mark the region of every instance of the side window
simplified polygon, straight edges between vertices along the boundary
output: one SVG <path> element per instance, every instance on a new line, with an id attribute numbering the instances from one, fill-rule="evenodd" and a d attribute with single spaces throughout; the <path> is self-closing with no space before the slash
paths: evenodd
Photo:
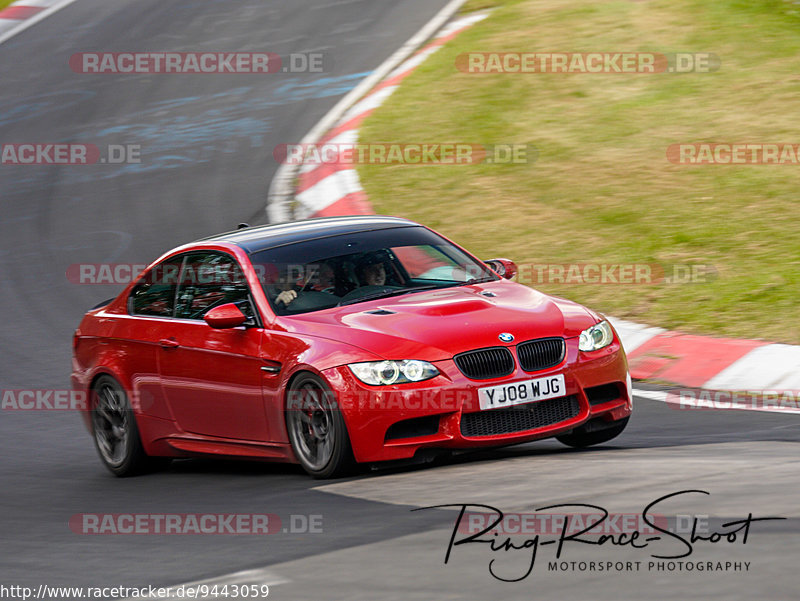
<path id="1" fill-rule="evenodd" d="M 239 265 L 233 257 L 222 253 L 209 251 L 189 254 L 181 272 L 180 281 L 177 291 L 175 317 L 186 319 L 202 319 L 206 312 L 216 306 L 229 303 L 236 303 L 251 323 L 255 323 L 255 313 L 246 280 Z"/>
<path id="2" fill-rule="evenodd" d="M 133 289 L 128 300 L 128 311 L 132 314 L 166 317 L 172 317 L 178 278 L 183 259 L 183 255 L 169 259 L 157 265 L 141 279 Z"/>

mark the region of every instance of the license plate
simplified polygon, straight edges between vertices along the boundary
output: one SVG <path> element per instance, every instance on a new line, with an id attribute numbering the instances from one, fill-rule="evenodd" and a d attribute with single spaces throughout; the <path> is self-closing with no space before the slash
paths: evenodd
<path id="1" fill-rule="evenodd" d="M 524 381 L 482 388 L 478 390 L 480 410 L 492 409 L 533 402 L 565 395 L 565 382 L 563 374 L 550 376 Z"/>

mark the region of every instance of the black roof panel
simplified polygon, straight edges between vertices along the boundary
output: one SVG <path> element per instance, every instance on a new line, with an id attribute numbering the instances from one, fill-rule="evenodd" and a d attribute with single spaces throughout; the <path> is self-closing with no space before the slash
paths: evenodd
<path id="1" fill-rule="evenodd" d="M 276 224 L 252 227 L 232 231 L 200 239 L 209 242 L 224 242 L 236 244 L 249 253 L 255 252 L 306 240 L 323 238 L 360 232 L 403 227 L 418 226 L 419 224 L 403 218 L 383 216 L 368 215 L 364 216 L 349 216 L 320 218 Z"/>

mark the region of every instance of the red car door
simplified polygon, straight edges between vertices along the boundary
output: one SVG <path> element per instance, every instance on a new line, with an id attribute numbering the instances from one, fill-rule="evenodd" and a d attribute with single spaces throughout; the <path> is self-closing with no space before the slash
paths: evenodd
<path id="1" fill-rule="evenodd" d="M 231 439 L 263 442 L 271 439 L 266 416 L 262 384 L 265 374 L 262 353 L 267 337 L 266 332 L 260 327 L 247 284 L 235 259 L 229 255 L 215 251 L 190 253 L 183 266 L 176 297 L 175 317 L 168 326 L 162 326 L 163 337 L 160 341 L 159 372 L 165 397 L 173 415 L 181 429 L 189 433 Z M 250 319 L 249 325 L 228 329 L 213 329 L 203 321 L 203 315 L 213 307 L 234 301 Z"/>
<path id="2" fill-rule="evenodd" d="M 177 285 L 177 279 L 184 257 L 179 254 L 161 262 L 141 277 L 129 296 L 127 304 L 128 315 L 115 317 L 116 325 L 113 333 L 114 347 L 119 355 L 128 358 L 127 364 L 130 368 L 131 402 L 137 410 L 149 416 L 167 420 L 173 417 L 165 402 L 159 377 L 158 366 L 161 349 L 159 341 L 165 338 L 173 326 L 174 303 Z"/>

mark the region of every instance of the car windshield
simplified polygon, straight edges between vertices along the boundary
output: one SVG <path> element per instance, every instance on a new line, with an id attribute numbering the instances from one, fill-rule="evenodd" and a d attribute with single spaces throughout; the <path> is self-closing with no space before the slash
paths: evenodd
<path id="1" fill-rule="evenodd" d="M 425 228 L 417 226 L 371 231 L 293 243 L 254 253 L 251 260 L 273 309 L 277 315 L 294 315 L 382 298 L 429 290 L 496 280 L 497 276 L 484 264 L 474 259 L 441 237 Z"/>

